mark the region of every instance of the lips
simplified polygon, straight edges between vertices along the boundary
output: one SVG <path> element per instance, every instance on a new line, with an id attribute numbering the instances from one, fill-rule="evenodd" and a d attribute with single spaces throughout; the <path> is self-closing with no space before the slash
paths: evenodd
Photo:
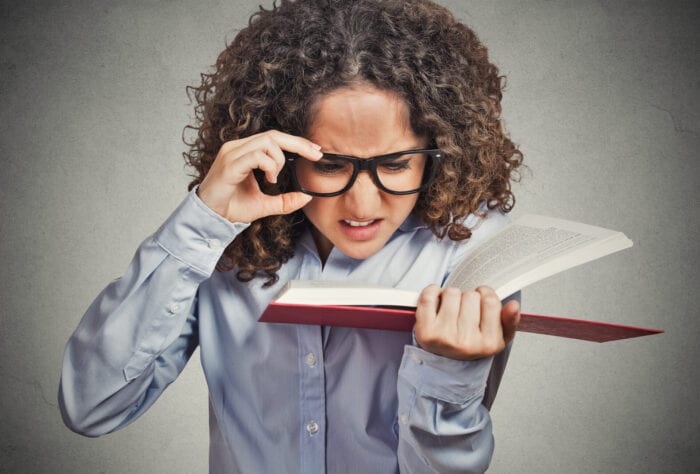
<path id="1" fill-rule="evenodd" d="M 379 232 L 382 219 L 374 219 L 362 221 L 357 221 L 349 219 L 344 219 L 340 221 L 340 226 L 341 230 L 346 237 L 352 240 L 364 241 L 374 238 Z"/>

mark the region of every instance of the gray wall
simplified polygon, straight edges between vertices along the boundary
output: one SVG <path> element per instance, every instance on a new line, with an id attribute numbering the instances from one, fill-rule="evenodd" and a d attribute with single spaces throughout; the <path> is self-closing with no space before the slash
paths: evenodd
<path id="1" fill-rule="evenodd" d="M 514 140 L 521 145 L 530 169 L 517 189 L 516 215 L 531 211 L 622 230 L 636 243 L 633 248 L 527 288 L 523 295 L 524 310 L 666 329 L 664 335 L 600 344 L 520 333 L 493 414 L 497 447 L 491 472 L 697 472 L 700 467 L 700 423 L 697 405 L 698 311 L 694 296 L 698 281 L 698 160 L 700 117 L 698 95 L 698 2 L 647 1 L 443 1 L 478 32 L 508 80 L 503 116 Z M 0 218 L 0 472 L 205 472 L 207 464 L 207 392 L 197 356 L 149 413 L 123 431 L 97 439 L 82 438 L 63 427 L 55 401 L 63 346 L 87 306 L 103 286 L 123 272 L 138 244 L 155 229 L 184 196 L 187 179 L 181 156 L 181 130 L 193 115 L 183 88 L 195 82 L 254 9 L 257 2 L 229 1 L 3 2 L 1 23 Z"/>

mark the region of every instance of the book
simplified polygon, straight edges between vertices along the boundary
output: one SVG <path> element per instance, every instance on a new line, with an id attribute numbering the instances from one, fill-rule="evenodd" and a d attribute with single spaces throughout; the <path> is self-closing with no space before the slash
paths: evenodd
<path id="1" fill-rule="evenodd" d="M 479 244 L 457 264 L 443 285 L 472 290 L 481 285 L 491 286 L 502 300 L 533 283 L 571 268 L 633 246 L 632 242 L 623 233 L 581 223 L 537 215 L 525 215 L 506 226 L 489 239 Z M 412 331 L 419 292 L 347 281 L 293 280 L 287 284 L 261 315 L 259 321 L 268 322 L 324 325 L 407 331 Z M 659 333 L 664 331 L 569 318 L 521 313 L 521 322 L 517 330 L 600 342 Z"/>

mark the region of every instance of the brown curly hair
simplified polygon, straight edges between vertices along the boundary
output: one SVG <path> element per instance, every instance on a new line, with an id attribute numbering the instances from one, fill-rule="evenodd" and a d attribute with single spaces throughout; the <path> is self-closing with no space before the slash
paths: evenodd
<path id="1" fill-rule="evenodd" d="M 395 93 L 409 104 L 411 126 L 417 135 L 426 136 L 447 155 L 431 187 L 420 195 L 413 212 L 425 221 L 437 237 L 461 240 L 471 237 L 471 230 L 461 224 L 461 218 L 478 211 L 480 202 L 508 213 L 515 203 L 510 182 L 518 177 L 514 172 L 522 164 L 522 154 L 505 134 L 500 117 L 503 85 L 496 66 L 489 62 L 488 52 L 471 29 L 456 20 L 448 10 L 427 0 L 283 0 L 269 10 L 261 7 L 216 60 L 215 71 L 201 75 L 201 86 L 186 88 L 194 95 L 196 123 L 184 129 L 197 131 L 184 160 L 197 171 L 188 189 L 202 182 L 224 142 L 275 129 L 304 137 L 313 118 L 314 105 L 322 95 L 342 87 L 362 83 Z M 269 216 L 255 221 L 227 247 L 217 267 L 221 272 L 237 268 L 237 278 L 244 282 L 263 275 L 268 285 L 277 280 L 277 270 L 293 256 L 295 242 L 307 224 L 301 211 L 288 215 Z M 257 172 L 256 176 L 263 192 L 274 194 L 290 190 L 290 182 L 283 169 L 277 185 L 271 185 Z"/>

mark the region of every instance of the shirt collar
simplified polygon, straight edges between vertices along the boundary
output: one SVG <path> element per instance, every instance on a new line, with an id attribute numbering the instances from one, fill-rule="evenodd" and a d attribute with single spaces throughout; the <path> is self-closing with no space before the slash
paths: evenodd
<path id="1" fill-rule="evenodd" d="M 428 228 L 428 225 L 420 218 L 413 213 L 412 212 L 400 226 L 399 225 L 398 231 L 403 232 L 410 232 L 419 229 L 424 228 Z"/>
<path id="2" fill-rule="evenodd" d="M 405 232 L 409 232 L 423 228 L 428 228 L 430 226 L 412 212 L 408 217 L 399 227 L 398 231 Z M 463 225 L 468 228 L 474 230 L 480 225 L 483 218 L 473 213 L 471 213 L 466 216 L 456 218 L 452 216 L 449 221 Z M 478 210 L 484 213 L 488 213 L 488 208 L 485 201 L 480 203 Z"/>
<path id="3" fill-rule="evenodd" d="M 302 233 L 299 239 L 299 245 L 310 253 L 313 254 L 317 254 L 317 248 L 314 240 L 308 222 L 306 228 Z"/>

